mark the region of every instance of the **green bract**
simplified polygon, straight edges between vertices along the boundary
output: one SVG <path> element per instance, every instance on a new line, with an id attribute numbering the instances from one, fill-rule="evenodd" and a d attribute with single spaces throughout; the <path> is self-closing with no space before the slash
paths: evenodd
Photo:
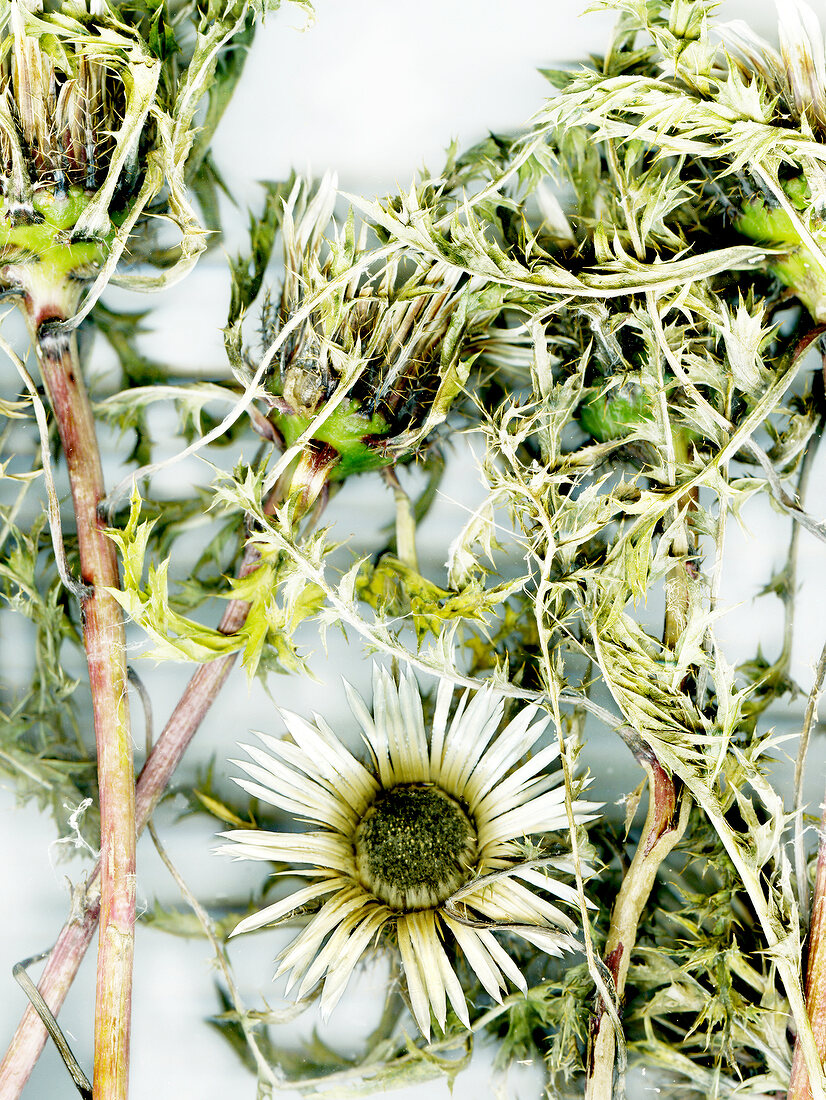
<path id="1" fill-rule="evenodd" d="M 606 442 L 623 438 L 636 430 L 641 422 L 651 420 L 652 416 L 650 400 L 639 387 L 631 385 L 619 388 L 594 396 L 583 404 L 579 411 L 579 423 L 583 430 L 598 442 Z"/>
<path id="2" fill-rule="evenodd" d="M 334 409 L 314 433 L 313 438 L 316 442 L 332 447 L 339 457 L 329 476 L 333 480 L 342 479 L 352 474 L 378 469 L 393 463 L 396 458 L 382 449 L 382 442 L 390 434 L 390 426 L 385 418 L 379 413 L 368 416 L 363 412 L 357 401 L 345 399 L 339 407 Z M 285 446 L 290 447 L 311 424 L 314 417 L 300 412 L 286 409 L 282 412 L 274 411 L 270 418 L 283 437 Z"/>
<path id="3" fill-rule="evenodd" d="M 739 232 L 762 245 L 782 250 L 783 254 L 770 261 L 768 266 L 783 284 L 789 286 L 817 321 L 826 320 L 826 272 L 823 252 L 815 252 L 803 236 L 803 224 L 811 240 L 818 245 L 826 245 L 826 225 L 812 207 L 810 191 L 804 177 L 797 176 L 782 185 L 791 209 L 784 209 L 772 197 L 754 196 L 746 201 L 734 218 L 734 223 Z"/>
<path id="4" fill-rule="evenodd" d="M 0 230 L 0 279 L 8 289 L 57 306 L 55 299 L 69 298 L 62 312 L 69 312 L 78 287 L 70 284 L 96 275 L 104 263 L 115 232 L 115 224 L 97 240 L 73 239 L 72 232 L 77 222 L 89 204 L 89 196 L 79 188 L 72 187 L 69 191 L 59 193 L 49 189 L 36 192 L 32 199 L 32 221 L 16 222 L 6 221 Z"/>

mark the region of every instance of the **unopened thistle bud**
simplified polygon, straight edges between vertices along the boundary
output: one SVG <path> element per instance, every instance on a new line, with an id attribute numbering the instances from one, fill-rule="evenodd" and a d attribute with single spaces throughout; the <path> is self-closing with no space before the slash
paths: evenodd
<path id="1" fill-rule="evenodd" d="M 763 192 L 747 197 L 733 219 L 735 227 L 744 235 L 759 243 L 781 251 L 769 263 L 769 268 L 781 283 L 790 289 L 818 322 L 826 321 L 826 222 L 821 211 L 814 210 L 810 188 L 803 174 L 782 182 L 783 204 L 774 197 Z"/>
<path id="2" fill-rule="evenodd" d="M 272 398 L 271 421 L 288 448 L 321 416 L 304 451 L 304 467 L 324 465 L 325 476 L 335 480 L 405 461 L 419 452 L 430 432 L 443 422 L 467 380 L 473 362 L 484 349 L 491 322 L 501 312 L 501 294 L 481 292 L 463 271 L 443 263 L 403 261 L 395 257 L 377 269 L 370 267 L 365 232 L 356 241 L 352 216 L 340 231 L 331 220 L 336 191 L 328 179 L 308 201 L 307 186 L 299 180 L 285 206 L 282 224 L 285 253 L 285 276 L 279 304 L 265 310 L 263 329 L 268 342 L 316 297 L 318 303 L 284 342 L 269 382 Z M 356 272 L 336 294 L 324 294 L 332 282 L 352 268 Z M 317 461 L 307 459 L 308 449 Z"/>
<path id="3" fill-rule="evenodd" d="M 29 0 L 0 0 L 0 168 L 3 190 L 3 216 L 0 225 L 0 290 L 21 299 L 30 326 L 37 330 L 44 321 L 68 318 L 78 309 L 83 287 L 96 280 L 84 314 L 113 272 L 132 229 L 149 202 L 162 195 L 164 212 L 183 234 L 177 266 L 189 267 L 204 246 L 204 234 L 187 199 L 185 181 L 194 134 L 193 115 L 202 96 L 216 94 L 215 67 L 219 54 L 248 20 L 242 0 L 194 17 L 199 20 L 192 57 L 175 57 L 177 46 L 165 9 L 139 5 L 124 12 L 109 8 L 104 0 L 69 0 L 44 8 Z M 168 277 L 141 276 L 137 281 L 144 290 Z"/>
<path id="4" fill-rule="evenodd" d="M 3 180 L 4 218 L 0 233 L 0 276 L 6 292 L 19 293 L 38 314 L 33 322 L 69 315 L 77 307 L 80 286 L 94 276 L 105 261 L 118 221 L 122 221 L 139 184 L 141 141 L 160 70 L 160 60 L 153 58 L 136 32 L 103 12 L 94 15 L 68 3 L 52 12 L 31 11 L 18 0 L 12 0 L 7 9 L 7 25 L 0 81 L 0 158 Z"/>
<path id="5" fill-rule="evenodd" d="M 652 419 L 651 402 L 637 384 L 628 384 L 592 396 L 579 407 L 578 418 L 580 426 L 591 437 L 598 442 L 607 442 L 622 439 L 635 432 L 641 423 Z"/>
<path id="6" fill-rule="evenodd" d="M 767 264 L 783 285 L 788 286 L 818 322 L 826 321 L 826 176 L 820 155 L 810 156 L 804 147 L 826 140 L 826 52 L 817 14 L 802 0 L 786 0 L 780 5 L 779 52 L 742 22 L 724 27 L 724 39 L 731 65 L 737 67 L 750 83 L 755 82 L 772 110 L 771 120 L 784 164 L 782 175 L 757 172 L 757 190 L 749 186 L 735 203 L 731 215 L 736 229 L 751 239 L 781 252 Z"/>

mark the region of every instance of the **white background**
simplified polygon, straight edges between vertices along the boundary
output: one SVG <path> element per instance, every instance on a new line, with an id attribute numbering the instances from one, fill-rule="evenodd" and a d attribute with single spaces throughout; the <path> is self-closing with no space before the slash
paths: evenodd
<path id="1" fill-rule="evenodd" d="M 289 7 L 270 19 L 255 41 L 242 83 L 219 131 L 215 158 L 242 204 L 259 202 L 253 180 L 284 178 L 291 169 L 338 172 L 341 189 L 371 196 L 408 183 L 422 164 L 437 172 L 445 145 L 454 137 L 466 146 L 493 130 L 515 129 L 539 107 L 548 87 L 536 68 L 573 61 L 604 48 L 612 15 L 582 15 L 582 0 L 415 0 L 318 0 L 316 26 L 302 33 L 302 14 Z M 131 1093 L 135 1097 L 253 1100 L 255 1083 L 202 1019 L 216 1008 L 209 949 L 205 942 L 177 940 L 138 926 Z M 81 875 L 84 864 L 59 858 L 52 821 L 30 808 L 18 809 L 10 783 L 0 783 L 3 900 L 0 945 L 0 1046 L 5 1047 L 24 1003 L 11 977 L 12 963 L 51 944 L 68 910 L 65 878 Z M 779 649 L 780 605 L 773 597 L 754 602 L 755 593 L 783 560 L 789 523 L 760 500 L 744 510 L 745 531 L 732 524 L 723 592 L 732 609 L 718 630 L 731 661 L 753 656 L 758 640 L 770 658 Z M 219 330 L 225 319 L 228 282 L 218 255 L 155 306 L 146 352 L 203 371 L 224 371 Z M 207 719 L 185 763 L 186 772 L 215 754 L 218 772 L 227 773 L 248 728 L 280 730 L 272 701 L 237 670 Z M 327 719 L 346 714 L 339 677 L 343 673 L 366 692 L 370 665 L 356 645 L 332 636 L 328 654 L 319 649 L 312 664 L 320 683 L 273 678 L 270 689 L 282 704 L 305 714 L 322 699 Z M 211 901 L 255 887 L 261 871 L 212 856 L 212 829 L 203 818 L 168 831 L 170 852 L 199 896 Z M 437 577 L 447 543 L 482 490 L 471 461 L 472 441 L 456 440 L 446 495 L 423 533 L 421 551 L 427 569 Z M 821 547 L 804 532 L 801 547 L 801 588 L 793 674 L 807 690 L 826 624 Z M 377 478 L 369 476 L 354 480 L 333 502 L 327 518 L 356 551 L 369 550 L 392 508 Z M 506 1078 L 491 1078 L 489 1058 L 482 1053 L 458 1079 L 454 1097 L 540 1097 L 540 1075 L 529 1067 L 518 1067 Z M 374 969 L 360 977 L 356 999 L 344 1001 L 323 1037 L 353 1052 L 383 994 L 381 972 Z M 261 993 L 279 1008 L 281 986 L 271 984 L 272 961 L 282 941 L 251 937 L 233 949 L 239 980 L 253 1005 Z M 61 1018 L 90 1074 L 94 969 L 92 950 Z M 603 738 L 590 760 L 600 759 L 595 797 L 614 800 L 638 784 L 640 775 L 624 748 Z M 146 907 L 157 894 L 171 904 L 179 899 L 146 837 L 139 846 L 139 902 Z M 24 1095 L 51 1099 L 76 1095 L 54 1051 L 47 1049 Z M 189 673 L 182 665 L 145 670 L 160 728 Z M 3 613 L 0 622 L 4 675 L 27 675 L 26 635 Z M 724 18 L 748 18 L 754 28 L 774 39 L 772 6 L 765 0 L 742 0 L 722 5 Z M 122 475 L 123 441 L 104 433 L 103 444 L 110 484 Z M 822 516 L 824 466 L 817 463 L 808 506 Z M 801 700 L 772 715 L 782 729 L 798 729 Z M 194 461 L 170 475 L 208 482 L 210 473 Z M 393 1095 L 448 1097 L 447 1086 L 438 1083 Z M 822 794 L 816 774 L 806 794 L 815 810 Z M 637 1077 L 631 1098 L 659 1092 Z M 18 392 L 14 377 L 3 373 L 3 396 Z M 310 1012 L 298 1027 L 305 1035 L 316 1021 Z M 161 826 L 171 819 L 173 806 L 160 813 Z M 238 234 L 227 246 L 232 252 L 243 243 Z M 136 715 L 138 753 L 143 727 Z M 292 1029 L 283 1042 L 297 1041 Z"/>

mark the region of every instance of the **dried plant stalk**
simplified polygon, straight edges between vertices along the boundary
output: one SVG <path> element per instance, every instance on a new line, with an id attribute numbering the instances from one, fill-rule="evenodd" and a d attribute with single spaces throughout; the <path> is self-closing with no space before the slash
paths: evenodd
<path id="1" fill-rule="evenodd" d="M 41 371 L 56 420 L 67 464 L 77 525 L 82 582 L 88 590 L 82 599 L 83 632 L 89 671 L 97 749 L 101 820 L 100 929 L 95 1027 L 97 1036 L 107 1036 L 107 1041 L 96 1044 L 95 1071 L 95 1097 L 125 1097 L 128 1085 L 130 1022 L 135 909 L 135 804 L 133 759 L 126 686 L 125 632 L 120 606 L 108 590 L 119 586 L 119 571 L 115 547 L 108 538 L 98 509 L 105 492 L 92 410 L 80 368 L 74 334 L 49 332 L 49 325 L 57 318 L 40 304 L 29 315 Z"/>

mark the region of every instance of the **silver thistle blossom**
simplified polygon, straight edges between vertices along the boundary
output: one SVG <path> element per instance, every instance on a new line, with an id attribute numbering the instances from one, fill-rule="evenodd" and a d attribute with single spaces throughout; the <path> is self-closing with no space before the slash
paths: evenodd
<path id="1" fill-rule="evenodd" d="M 365 765 L 347 750 L 321 716 L 312 723 L 282 711 L 291 739 L 281 740 L 259 733 L 266 750 L 247 746 L 252 762 L 236 761 L 251 778 L 236 780 L 247 792 L 319 828 L 301 833 L 238 829 L 222 834 L 231 842 L 218 850 L 236 858 L 286 862 L 294 875 L 307 878 L 310 884 L 239 922 L 232 935 L 277 924 L 303 908 L 321 903 L 304 928 L 281 955 L 277 975 L 288 974 L 288 992 L 297 984 L 300 998 L 323 980 L 321 1007 L 325 1015 L 333 1010 L 362 955 L 383 932 L 396 938 L 415 1020 L 425 1037 L 430 1035 L 431 1013 L 442 1031 L 445 1027 L 448 1000 L 465 1028 L 470 1026 L 467 1003 L 450 954 L 457 948 L 490 996 L 500 1002 L 509 982 L 525 991 L 524 975 L 493 933 L 512 931 L 551 955 L 577 948 L 575 921 L 543 894 L 576 906 L 576 891 L 549 871 L 571 874 L 573 863 L 566 854 L 526 863 L 520 839 L 568 829 L 562 773 L 547 771 L 560 755 L 556 741 L 531 754 L 549 722 L 534 706 L 526 706 L 500 731 L 504 705 L 493 689 L 463 694 L 450 719 L 453 684 L 445 679 L 439 683 L 431 729 L 428 734 L 418 687 L 412 674 L 402 674 L 397 685 L 387 671 L 374 665 L 373 712 L 349 686 L 348 697 L 371 757 Z M 573 809 L 578 824 L 592 818 L 595 804 L 575 799 Z"/>

